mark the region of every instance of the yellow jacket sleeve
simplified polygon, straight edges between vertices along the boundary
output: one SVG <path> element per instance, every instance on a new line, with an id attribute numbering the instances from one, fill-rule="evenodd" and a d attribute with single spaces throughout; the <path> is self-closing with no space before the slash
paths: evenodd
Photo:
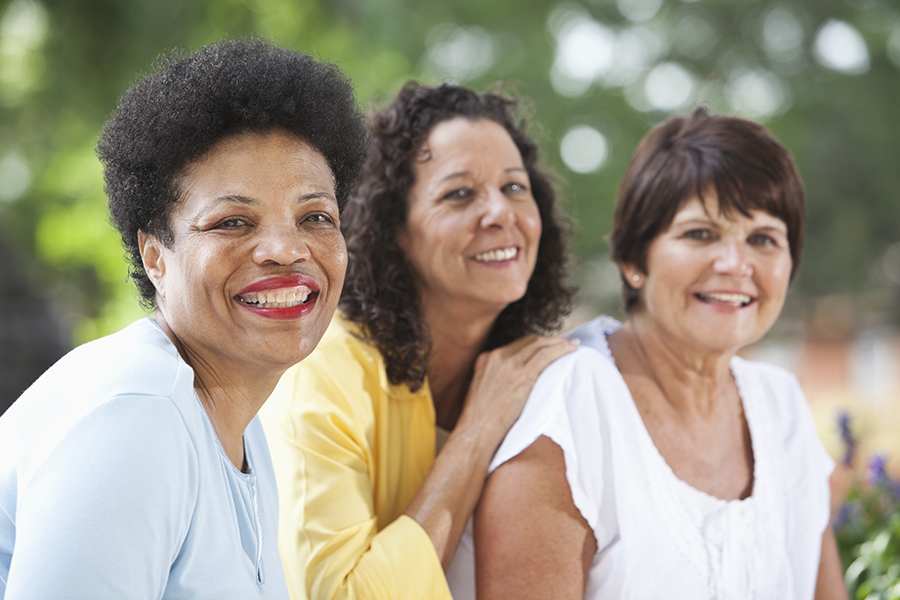
<path id="1" fill-rule="evenodd" d="M 292 599 L 451 599 L 444 572 L 430 538 L 416 521 L 402 515 L 380 524 L 374 488 L 403 457 L 377 456 L 391 450 L 375 442 L 375 435 L 387 413 L 378 409 L 385 401 L 383 375 L 357 339 L 348 340 L 345 333 L 337 338 L 327 335 L 322 348 L 284 376 L 262 412 L 279 487 L 279 547 Z"/>

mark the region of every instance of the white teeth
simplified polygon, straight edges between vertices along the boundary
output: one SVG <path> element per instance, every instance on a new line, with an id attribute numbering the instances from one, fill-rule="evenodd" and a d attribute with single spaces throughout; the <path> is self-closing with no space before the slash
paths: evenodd
<path id="1" fill-rule="evenodd" d="M 738 305 L 744 305 L 748 304 L 752 301 L 752 297 L 748 295 L 736 293 L 707 293 L 703 294 L 699 294 L 702 298 L 712 300 L 723 303 Z"/>
<path id="2" fill-rule="evenodd" d="M 310 287 L 302 286 L 294 288 L 286 288 L 274 290 L 266 290 L 245 294 L 238 297 L 241 302 L 254 305 L 263 308 L 290 308 L 306 302 L 311 293 Z"/>
<path id="3" fill-rule="evenodd" d="M 509 247 L 511 248 L 493 250 L 479 254 L 474 257 L 476 261 L 483 262 L 487 262 L 508 261 L 518 255 L 518 248 L 514 247 Z"/>

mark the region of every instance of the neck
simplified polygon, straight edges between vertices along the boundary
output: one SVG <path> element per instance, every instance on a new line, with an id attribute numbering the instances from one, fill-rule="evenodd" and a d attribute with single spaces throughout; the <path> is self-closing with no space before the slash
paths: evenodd
<path id="1" fill-rule="evenodd" d="M 232 361 L 225 361 L 221 356 L 187 344 L 173 330 L 161 311 L 157 310 L 155 320 L 174 344 L 182 359 L 190 366 L 194 373 L 194 388 L 220 442 L 231 462 L 240 470 L 244 470 L 243 434 L 249 424 L 274 389 L 282 373 L 259 369 L 247 364 L 236 364 Z"/>
<path id="2" fill-rule="evenodd" d="M 623 374 L 642 380 L 658 387 L 664 397 L 675 410 L 685 416 L 707 417 L 714 414 L 721 398 L 726 397 L 726 392 L 733 384 L 730 368 L 730 361 L 736 351 L 698 351 L 675 343 L 648 318 L 640 313 L 627 321 L 620 330 L 610 336 L 610 347 Z"/>
<path id="3" fill-rule="evenodd" d="M 431 339 L 431 347 L 427 364 L 427 371 L 438 424 L 451 431 L 455 426 L 463 407 L 477 356 L 484 348 L 487 338 L 499 312 L 475 316 L 470 315 L 460 316 L 445 310 L 431 310 L 423 309 L 423 319 L 429 328 Z"/>

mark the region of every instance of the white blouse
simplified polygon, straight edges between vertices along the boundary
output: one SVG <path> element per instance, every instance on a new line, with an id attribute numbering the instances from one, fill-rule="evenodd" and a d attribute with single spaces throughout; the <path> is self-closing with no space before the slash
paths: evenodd
<path id="1" fill-rule="evenodd" d="M 751 435 L 754 458 L 753 494 L 744 500 L 723 501 L 698 490 L 678 478 L 654 445 L 607 345 L 606 336 L 621 326 L 614 318 L 600 317 L 572 334 L 583 341 L 579 350 L 552 363 L 539 377 L 521 415 L 492 460 L 491 471 L 531 445 L 542 434 L 552 439 L 564 452 L 567 478 L 575 504 L 594 532 L 597 545 L 584 596 L 585 600 L 662 598 L 677 599 L 813 599 L 817 577 L 822 535 L 829 521 L 829 477 L 834 465 L 818 438 L 806 400 L 794 376 L 776 367 L 733 358 L 730 366 L 742 400 Z M 453 575 L 469 571 L 461 566 L 475 562 L 469 527 L 447 576 L 456 600 L 474 597 L 474 584 Z"/>

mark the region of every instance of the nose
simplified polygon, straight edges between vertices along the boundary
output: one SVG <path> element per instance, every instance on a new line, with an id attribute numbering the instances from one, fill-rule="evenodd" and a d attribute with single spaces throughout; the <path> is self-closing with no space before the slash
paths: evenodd
<path id="1" fill-rule="evenodd" d="M 714 268 L 717 273 L 721 275 L 738 278 L 749 277 L 752 273 L 752 269 L 751 258 L 745 247 L 739 242 L 726 240 L 719 245 L 718 254 L 714 262 Z"/>
<path id="2" fill-rule="evenodd" d="M 289 265 L 310 259 L 310 250 L 302 233 L 298 229 L 294 222 L 287 224 L 271 225 L 258 233 L 252 252 L 253 261 L 260 265 L 269 264 Z"/>
<path id="3" fill-rule="evenodd" d="M 509 198 L 498 188 L 489 188 L 484 200 L 480 220 L 480 225 L 484 228 L 500 228 L 509 227 L 515 219 L 515 214 Z"/>

